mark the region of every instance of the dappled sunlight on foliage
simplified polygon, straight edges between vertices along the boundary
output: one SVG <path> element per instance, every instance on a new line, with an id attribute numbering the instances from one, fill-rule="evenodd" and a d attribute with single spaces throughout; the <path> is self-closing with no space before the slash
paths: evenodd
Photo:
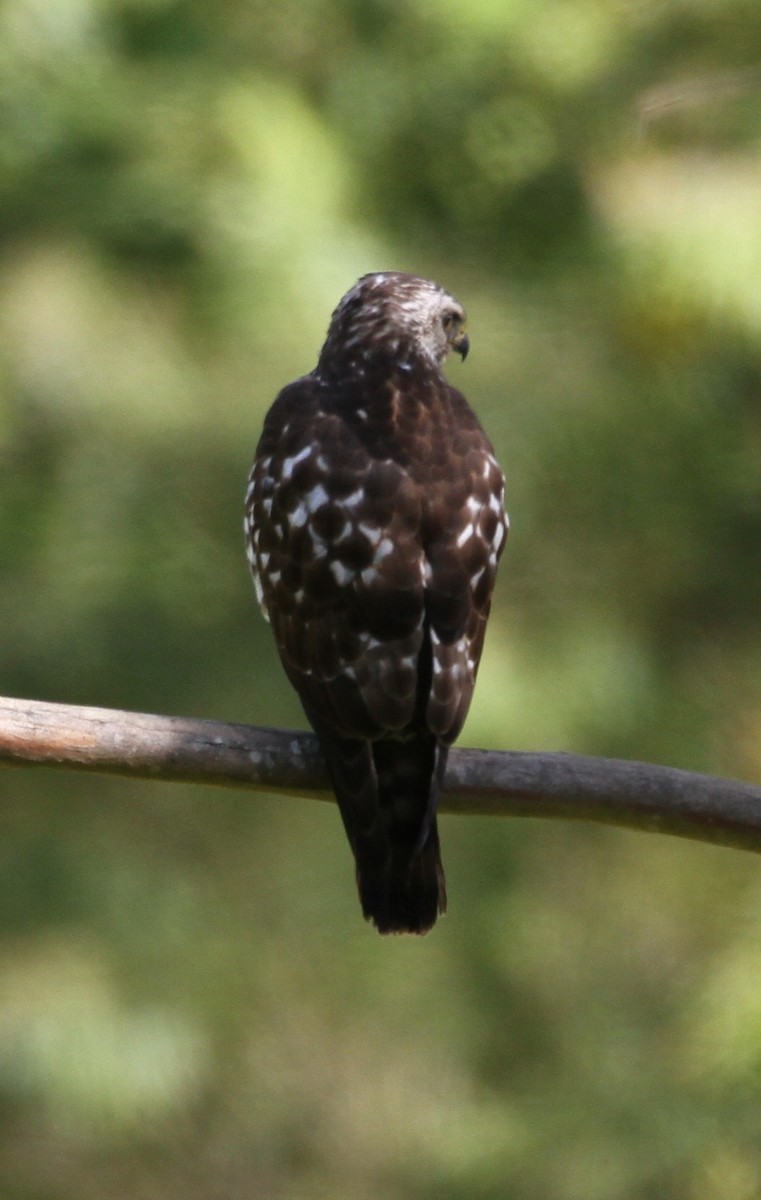
<path id="1" fill-rule="evenodd" d="M 8 0 L 0 12 L 0 685 L 7 694 L 278 725 L 305 724 L 255 607 L 241 544 L 242 492 L 263 416 L 280 386 L 313 367 L 333 305 L 362 272 L 387 267 L 438 278 L 468 307 L 472 356 L 447 370 L 480 414 L 506 469 L 512 527 L 465 744 L 636 757 L 722 774 L 761 779 L 761 109 L 761 11 L 738 0 L 703 5 L 511 0 L 289 0 L 281 4 L 176 0 Z M 4 773 L 0 811 L 0 1192 L 11 1200 L 352 1197 L 361 1200 L 751 1200 L 760 1193 L 761 893 L 754 856 L 588 826 L 459 817 L 441 821 L 451 910 L 429 938 L 380 940 L 361 920 L 340 819 L 332 806 L 30 770 Z"/>

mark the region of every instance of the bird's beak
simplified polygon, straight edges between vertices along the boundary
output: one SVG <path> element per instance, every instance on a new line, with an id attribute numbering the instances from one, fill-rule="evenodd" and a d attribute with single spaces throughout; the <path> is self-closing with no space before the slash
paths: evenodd
<path id="1" fill-rule="evenodd" d="M 464 363 L 469 351 L 470 343 L 468 335 L 463 330 L 455 336 L 452 342 L 452 347 L 460 356 Z"/>

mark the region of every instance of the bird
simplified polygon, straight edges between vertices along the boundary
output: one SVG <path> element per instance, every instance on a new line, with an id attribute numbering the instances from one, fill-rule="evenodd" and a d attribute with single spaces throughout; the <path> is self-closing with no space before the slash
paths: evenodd
<path id="1" fill-rule="evenodd" d="M 260 607 L 269 622 L 284 670 L 318 739 L 355 861 L 358 891 L 364 916 L 383 934 L 428 932 L 448 906 L 436 814 L 450 747 L 460 732 L 472 698 L 498 565 L 509 527 L 504 507 L 505 480 L 488 437 L 462 394 L 448 383 L 441 368 L 451 350 L 465 360 L 470 346 L 463 306 L 439 284 L 407 272 L 384 271 L 363 275 L 335 307 L 315 369 L 283 388 L 267 413 L 248 483 L 244 520 L 247 552 Z"/>

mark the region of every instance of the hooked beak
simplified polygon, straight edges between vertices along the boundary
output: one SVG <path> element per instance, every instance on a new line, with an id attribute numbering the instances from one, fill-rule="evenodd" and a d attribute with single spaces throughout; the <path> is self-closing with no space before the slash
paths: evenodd
<path id="1" fill-rule="evenodd" d="M 468 335 L 462 330 L 453 340 L 452 345 L 453 349 L 460 355 L 462 361 L 464 362 L 469 352 L 470 344 Z"/>

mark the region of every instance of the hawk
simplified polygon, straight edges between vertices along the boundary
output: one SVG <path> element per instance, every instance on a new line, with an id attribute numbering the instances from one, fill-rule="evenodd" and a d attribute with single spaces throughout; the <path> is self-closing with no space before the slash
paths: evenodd
<path id="1" fill-rule="evenodd" d="M 262 612 L 270 623 L 282 663 L 320 742 L 354 857 L 363 914 L 383 933 L 426 933 L 446 909 L 445 880 L 435 814 L 450 746 L 461 730 L 472 698 L 498 562 L 507 532 L 503 475 L 486 434 L 463 396 L 443 376 L 442 365 L 451 349 L 465 358 L 469 347 L 463 307 L 438 284 L 407 273 L 386 272 L 364 275 L 335 308 L 316 369 L 284 388 L 267 414 L 248 485 L 245 524 L 248 555 Z"/>

